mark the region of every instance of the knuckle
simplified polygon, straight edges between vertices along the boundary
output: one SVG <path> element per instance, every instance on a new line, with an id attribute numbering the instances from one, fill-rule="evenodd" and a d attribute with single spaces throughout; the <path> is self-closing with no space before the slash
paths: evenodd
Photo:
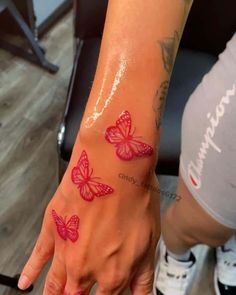
<path id="1" fill-rule="evenodd" d="M 78 277 L 84 277 L 87 272 L 88 271 L 86 266 L 88 265 L 88 261 L 87 256 L 82 256 L 78 258 L 73 260 L 74 259 L 67 260 L 67 266 L 66 266 L 68 274 L 73 278 L 75 278 L 77 281 L 78 279 Z"/>
<path id="2" fill-rule="evenodd" d="M 60 294 L 60 293 L 63 289 L 63 287 L 61 283 L 54 277 L 50 277 L 47 281 L 45 285 L 45 289 L 48 294 Z"/>
<path id="3" fill-rule="evenodd" d="M 106 280 L 101 284 L 101 288 L 103 292 L 111 291 L 112 290 L 116 290 L 124 286 L 125 283 L 127 279 L 122 274 L 118 274 L 116 271 L 116 273 L 108 278 L 107 276 Z"/>
<path id="4" fill-rule="evenodd" d="M 67 268 L 67 273 L 71 280 L 75 281 L 79 281 L 82 280 L 83 274 L 82 276 L 81 271 L 76 268 L 72 269 L 74 268 Z"/>
<path id="5" fill-rule="evenodd" d="M 87 275 L 85 272 L 78 269 L 72 269 L 71 271 L 67 270 L 68 276 L 70 277 L 70 281 L 80 285 L 86 284 L 87 282 L 91 280 L 91 276 L 88 272 Z"/>
<path id="6" fill-rule="evenodd" d="M 154 270 L 149 270 L 145 272 L 144 272 L 141 277 L 140 280 L 140 284 L 147 287 L 149 286 L 149 287 L 153 285 L 154 275 Z"/>
<path id="7" fill-rule="evenodd" d="M 34 254 L 36 255 L 37 259 L 40 259 L 38 260 L 43 261 L 49 258 L 52 254 L 52 252 L 46 249 L 45 245 L 40 241 L 37 241 L 37 242 L 34 249 Z"/>
<path id="8" fill-rule="evenodd" d="M 25 270 L 29 275 L 29 273 L 31 274 L 38 273 L 40 271 L 40 267 L 36 265 L 31 261 L 28 261 L 27 265 L 26 266 Z"/>

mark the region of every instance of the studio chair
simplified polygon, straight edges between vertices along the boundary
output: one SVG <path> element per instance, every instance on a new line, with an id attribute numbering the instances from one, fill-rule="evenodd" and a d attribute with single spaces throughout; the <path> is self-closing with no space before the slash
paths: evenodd
<path id="1" fill-rule="evenodd" d="M 6 11 L 9 13 L 12 18 L 13 22 L 15 22 L 27 41 L 31 52 L 21 47 L 8 42 L 1 36 L 0 43 L 0 48 L 8 51 L 13 54 L 21 57 L 29 61 L 54 74 L 59 70 L 59 67 L 48 61 L 45 56 L 45 49 L 41 46 L 26 22 L 18 10 L 15 4 L 12 0 L 0 0 L 0 14 Z M 4 31 L 4 27 L 0 29 L 0 33 L 2 36 L 2 31 Z"/>
<path id="2" fill-rule="evenodd" d="M 18 283 L 19 275 L 13 276 L 15 277 L 11 277 L 1 274 L 0 275 L 0 285 L 4 285 L 12 288 L 19 291 L 19 290 L 23 293 L 28 293 L 32 291 L 33 289 L 33 285 L 32 285 L 27 289 L 23 291 L 19 289 L 18 289 L 17 285 Z"/>
<path id="3" fill-rule="evenodd" d="M 229 0 L 226 2 L 211 0 L 195 0 L 188 20 L 177 57 L 172 76 L 163 119 L 162 124 L 160 148 L 158 164 L 156 170 L 157 174 L 178 175 L 180 149 L 181 119 L 185 105 L 190 95 L 200 82 L 205 73 L 209 71 L 217 59 L 217 55 L 224 50 L 226 43 L 232 36 L 236 28 L 236 19 L 235 15 L 236 7 L 236 0 Z M 74 4 L 74 11 L 75 53 L 74 64 L 69 85 L 65 110 L 58 134 L 58 146 L 60 161 L 59 170 L 63 173 L 65 165 L 69 161 L 76 136 L 78 132 L 85 107 L 91 88 L 96 68 L 100 47 L 108 0 L 77 0 Z"/>

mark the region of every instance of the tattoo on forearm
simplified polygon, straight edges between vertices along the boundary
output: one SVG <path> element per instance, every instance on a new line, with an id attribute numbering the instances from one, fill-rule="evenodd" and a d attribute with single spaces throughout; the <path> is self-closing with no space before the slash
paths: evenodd
<path id="1" fill-rule="evenodd" d="M 163 63 L 164 67 L 168 74 L 170 74 L 172 70 L 174 63 L 175 57 L 175 53 L 180 37 L 179 39 L 179 35 L 177 31 L 175 31 L 173 36 L 171 37 L 165 38 L 164 40 L 160 41 L 159 42 L 161 48 L 162 56 Z"/>
<path id="2" fill-rule="evenodd" d="M 168 92 L 169 84 L 169 80 L 166 80 L 162 82 L 155 96 L 153 107 L 153 109 L 156 114 L 156 120 L 155 118 L 156 128 L 158 129 L 160 128 L 162 116 L 164 111 L 166 98 Z"/>
<path id="3" fill-rule="evenodd" d="M 105 138 L 109 143 L 113 144 L 116 150 L 116 155 L 122 160 L 128 161 L 133 159 L 147 156 L 151 156 L 153 153 L 153 148 L 149 145 L 140 140 L 138 136 L 134 136 L 135 130 L 136 129 L 132 130 L 132 122 L 130 113 L 127 111 L 123 111 L 120 115 L 115 124 L 115 125 L 111 126 L 106 129 Z"/>

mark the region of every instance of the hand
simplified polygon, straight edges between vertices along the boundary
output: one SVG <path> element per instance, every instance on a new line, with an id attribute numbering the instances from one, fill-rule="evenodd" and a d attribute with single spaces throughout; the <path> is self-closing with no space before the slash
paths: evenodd
<path id="1" fill-rule="evenodd" d="M 148 174 L 145 181 L 151 185 L 148 190 L 118 177 L 119 173 L 128 165 L 117 167 L 112 162 L 112 157 L 108 162 L 111 168 L 99 165 L 94 161 L 88 164 L 94 167 L 93 176 L 101 176 L 101 181 L 115 191 L 108 190 L 107 194 L 88 201 L 84 197 L 89 195 L 80 191 L 71 178 L 72 173 L 74 176 L 74 182 L 76 182 L 76 169 L 72 172 L 76 162 L 75 158 L 79 156 L 74 154 L 63 179 L 54 196 L 48 205 L 45 214 L 41 231 L 30 258 L 23 269 L 19 287 L 25 289 L 34 282 L 49 259 L 53 257 L 52 263 L 46 279 L 43 295 L 71 295 L 88 294 L 94 284 L 98 283 L 97 295 L 107 295 L 122 294 L 126 288 L 130 287 L 134 295 L 151 295 L 153 279 L 155 250 L 160 233 L 159 208 L 159 195 L 153 188 L 159 186 L 154 173 Z M 99 153 L 97 149 L 92 152 L 93 159 L 99 159 Z M 92 158 L 91 151 L 88 155 L 88 159 Z M 105 173 L 110 176 L 105 177 Z"/>

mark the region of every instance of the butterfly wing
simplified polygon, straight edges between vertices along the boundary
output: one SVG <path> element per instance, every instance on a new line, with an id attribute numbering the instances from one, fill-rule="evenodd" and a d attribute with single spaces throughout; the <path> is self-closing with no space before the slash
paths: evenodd
<path id="1" fill-rule="evenodd" d="M 91 188 L 89 184 L 89 182 L 88 182 L 84 183 L 84 184 L 80 186 L 80 194 L 83 199 L 90 202 L 91 201 L 93 200 L 95 196 L 94 192 Z"/>
<path id="2" fill-rule="evenodd" d="M 55 210 L 52 210 L 52 215 L 57 228 L 57 231 L 59 235 L 63 240 L 67 240 L 67 232 L 66 225 L 63 219 L 61 218 L 63 217 L 58 216 Z"/>
<path id="3" fill-rule="evenodd" d="M 109 143 L 113 144 L 117 144 L 121 143 L 124 139 L 124 137 L 119 128 L 115 126 L 112 126 L 107 128 L 105 134 L 105 138 Z"/>
<path id="4" fill-rule="evenodd" d="M 143 142 L 139 141 L 135 139 L 131 139 L 129 142 L 129 146 L 132 151 L 133 155 L 137 157 L 140 157 L 149 156 L 153 154 L 153 148 L 149 145 Z"/>
<path id="5" fill-rule="evenodd" d="M 90 189 L 93 193 L 94 197 L 99 197 L 104 196 L 110 194 L 114 192 L 114 189 L 107 185 L 93 180 L 90 180 L 88 183 L 88 185 Z"/>
<path id="6" fill-rule="evenodd" d="M 116 153 L 119 158 L 123 160 L 131 160 L 134 156 L 133 152 L 130 148 L 130 145 L 128 144 L 130 136 L 132 122 L 131 121 L 131 117 L 129 112 L 128 111 L 124 111 L 119 117 L 117 121 L 116 122 L 116 126 L 112 126 L 107 128 L 105 135 L 106 140 L 110 143 L 115 144 L 116 149 Z"/>
<path id="7" fill-rule="evenodd" d="M 132 160 L 135 155 L 135 154 L 130 145 L 128 141 L 127 142 L 123 142 L 119 144 L 117 144 L 116 149 L 116 153 L 117 155 L 120 159 L 128 161 L 128 160 Z"/>
<path id="8" fill-rule="evenodd" d="M 130 135 L 132 122 L 131 121 L 131 117 L 129 112 L 128 111 L 124 111 L 120 116 L 118 120 L 116 121 L 116 125 L 119 129 L 125 138 L 126 138 Z"/>
<path id="9" fill-rule="evenodd" d="M 79 236 L 78 230 L 79 228 L 79 221 L 80 221 L 78 216 L 74 215 L 69 219 L 69 220 L 66 225 L 67 235 L 68 239 L 69 239 L 73 242 L 77 241 L 77 240 Z"/>
<path id="10" fill-rule="evenodd" d="M 82 151 L 81 155 L 77 164 L 72 170 L 71 174 L 71 178 L 73 182 L 74 183 L 80 187 L 81 183 L 83 183 L 84 179 L 85 179 L 88 177 L 89 173 L 89 163 L 87 153 L 84 151 Z"/>
<path id="11" fill-rule="evenodd" d="M 110 143 L 115 144 L 119 144 L 124 141 L 125 141 L 128 136 L 130 135 L 131 127 L 131 117 L 128 111 L 124 111 L 119 117 L 117 121 L 116 122 L 116 126 L 111 126 L 106 129 L 105 136 L 106 140 Z"/>

